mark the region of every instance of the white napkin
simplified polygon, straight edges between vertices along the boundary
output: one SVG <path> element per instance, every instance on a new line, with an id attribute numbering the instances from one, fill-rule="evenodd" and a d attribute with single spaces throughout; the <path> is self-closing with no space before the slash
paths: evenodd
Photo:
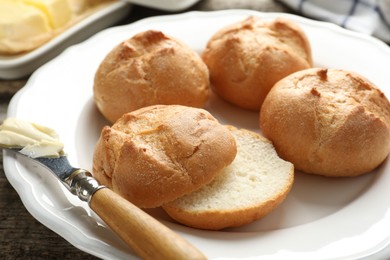
<path id="1" fill-rule="evenodd" d="M 298 14 L 315 19 L 335 23 L 345 28 L 374 36 L 390 44 L 390 0 L 309 0 L 278 0 L 295 10 L 296 10 Z"/>

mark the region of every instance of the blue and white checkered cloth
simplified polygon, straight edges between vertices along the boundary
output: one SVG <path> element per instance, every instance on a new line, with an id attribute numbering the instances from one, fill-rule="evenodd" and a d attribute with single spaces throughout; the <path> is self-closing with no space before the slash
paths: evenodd
<path id="1" fill-rule="evenodd" d="M 335 23 L 345 28 L 374 36 L 390 44 L 390 0 L 278 0 L 295 10 L 300 15 L 315 19 Z"/>

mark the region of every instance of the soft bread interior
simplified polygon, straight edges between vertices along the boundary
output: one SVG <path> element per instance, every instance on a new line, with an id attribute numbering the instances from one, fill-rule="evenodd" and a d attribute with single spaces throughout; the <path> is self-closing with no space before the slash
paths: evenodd
<path id="1" fill-rule="evenodd" d="M 243 129 L 228 126 L 236 140 L 237 148 L 237 154 L 233 162 L 227 167 L 209 184 L 204 186 L 198 190 L 175 200 L 163 206 L 165 210 L 171 217 L 179 222 L 192 227 L 215 230 L 234 226 L 238 226 L 249 223 L 258 219 L 265 215 L 278 206 L 285 198 L 290 190 L 293 183 L 294 175 L 294 170 L 292 164 L 279 158 L 271 142 L 260 135 Z"/>

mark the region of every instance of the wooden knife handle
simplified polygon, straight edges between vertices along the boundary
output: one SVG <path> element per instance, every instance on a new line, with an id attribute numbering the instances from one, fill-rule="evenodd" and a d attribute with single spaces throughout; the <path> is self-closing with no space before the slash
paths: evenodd
<path id="1" fill-rule="evenodd" d="M 108 188 L 103 188 L 96 191 L 93 195 L 89 203 L 90 206 L 112 230 L 118 234 L 142 259 L 206 259 L 206 257 L 197 249 L 183 238 L 161 223 L 143 211 Z"/>

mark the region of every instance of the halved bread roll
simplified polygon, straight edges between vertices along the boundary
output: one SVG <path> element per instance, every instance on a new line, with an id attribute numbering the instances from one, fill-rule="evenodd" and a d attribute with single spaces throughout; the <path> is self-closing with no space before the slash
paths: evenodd
<path id="1" fill-rule="evenodd" d="M 143 108 L 123 115 L 112 127 L 105 126 L 95 148 L 93 163 L 93 174 L 101 184 L 111 188 L 116 192 L 139 207 L 146 208 L 158 207 L 165 203 L 191 192 L 210 182 L 221 170 L 232 162 L 236 154 L 236 146 L 234 138 L 228 129 L 222 125 L 206 110 L 178 105 L 157 105 Z"/>
<path id="2" fill-rule="evenodd" d="M 192 193 L 188 194 L 173 201 L 163 205 L 163 209 L 175 220 L 185 225 L 197 228 L 213 230 L 217 230 L 229 227 L 240 226 L 254 221 L 266 215 L 278 206 L 286 197 L 292 186 L 294 178 L 294 168 L 292 164 L 279 158 L 271 142 L 265 138 L 258 134 L 250 131 L 228 126 L 236 141 L 237 147 L 237 154 L 233 162 L 228 166 L 209 184 Z"/>

